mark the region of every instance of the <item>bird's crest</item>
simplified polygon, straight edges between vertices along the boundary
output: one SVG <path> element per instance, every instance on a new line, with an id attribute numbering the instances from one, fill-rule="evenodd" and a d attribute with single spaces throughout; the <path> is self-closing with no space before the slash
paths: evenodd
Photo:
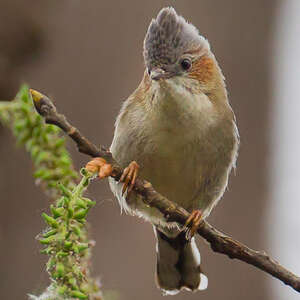
<path id="1" fill-rule="evenodd" d="M 200 35 L 198 31 L 193 25 L 188 23 L 182 16 L 178 16 L 173 7 L 169 7 L 167 8 L 163 8 L 159 13 L 156 19 L 153 19 L 150 24 L 144 41 L 144 57 L 147 68 L 148 67 L 171 64 L 175 63 L 184 52 L 199 48 L 201 47 L 209 49 L 209 45 L 205 38 Z"/>

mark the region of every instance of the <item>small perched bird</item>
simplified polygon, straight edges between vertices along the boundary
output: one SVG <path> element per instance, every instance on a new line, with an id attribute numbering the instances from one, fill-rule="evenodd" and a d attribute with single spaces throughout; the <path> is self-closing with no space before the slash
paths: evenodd
<path id="1" fill-rule="evenodd" d="M 223 75 L 206 39 L 200 35 L 197 29 L 176 13 L 173 8 L 163 8 L 149 26 L 144 42 L 144 58 L 146 69 L 140 85 L 124 103 L 116 121 L 114 138 L 110 149 L 114 157 L 125 169 L 120 184 L 110 177 L 110 187 L 125 212 L 143 217 L 152 223 L 157 241 L 157 262 L 156 277 L 158 286 L 167 294 L 175 294 L 184 289 L 195 291 L 207 288 L 207 279 L 200 267 L 200 255 L 193 236 L 202 220 L 206 218 L 221 198 L 227 186 L 229 173 L 235 165 L 239 141 L 239 137 L 234 114 L 229 104 Z M 186 228 L 175 223 L 168 223 L 157 209 L 147 206 L 134 191 L 133 186 L 138 175 L 151 182 L 154 188 L 160 193 L 189 211 L 191 215 L 186 225 L 189 229 L 187 235 Z M 96 158 L 87 164 L 89 170 L 98 170 L 100 177 L 108 176 L 110 168 L 104 159 Z"/>

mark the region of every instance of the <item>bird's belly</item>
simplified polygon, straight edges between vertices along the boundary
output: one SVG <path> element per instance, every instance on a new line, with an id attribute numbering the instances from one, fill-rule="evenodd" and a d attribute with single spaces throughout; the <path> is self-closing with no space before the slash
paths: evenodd
<path id="1" fill-rule="evenodd" d="M 136 160 L 140 167 L 139 176 L 152 184 L 155 190 L 170 200 L 175 202 L 183 207 L 187 209 L 191 206 L 191 201 L 195 192 L 197 183 L 197 174 L 200 170 L 197 164 L 197 150 L 194 145 L 190 145 L 177 136 L 167 133 L 164 137 L 161 131 L 155 140 L 149 138 L 144 146 L 144 151 L 135 154 L 135 149 L 141 148 L 131 144 L 130 149 L 127 149 L 127 153 L 131 153 L 132 157 L 130 160 Z M 110 180 L 111 187 L 118 199 L 122 208 L 128 213 L 141 216 L 157 225 L 172 226 L 175 224 L 166 224 L 163 216 L 156 208 L 152 208 L 146 205 L 139 196 L 132 192 L 126 200 L 121 194 L 121 189 L 122 185 Z M 118 160 L 118 153 L 113 153 L 117 160 Z M 129 163 L 127 161 L 124 166 Z"/>
<path id="2" fill-rule="evenodd" d="M 223 192 L 227 182 L 229 161 L 222 161 L 215 152 L 200 139 L 189 138 L 183 135 L 175 135 L 169 132 L 164 135 L 160 132 L 156 139 L 148 138 L 144 146 L 144 151 L 138 153 L 134 150 L 140 148 L 131 143 L 127 150 L 123 149 L 126 153 L 131 153 L 129 160 L 136 160 L 140 166 L 139 176 L 151 182 L 156 191 L 178 204 L 189 211 L 196 209 L 201 209 L 204 213 L 210 211 L 213 202 L 217 200 Z M 122 208 L 129 213 L 139 215 L 155 224 L 166 225 L 163 217 L 157 209 L 147 206 L 136 194 L 132 193 L 129 198 L 125 199 L 121 194 L 121 185 L 111 181 L 111 186 L 118 198 Z M 118 152 L 113 154 L 118 161 Z M 121 161 L 121 164 L 128 164 L 128 160 L 126 163 Z"/>
<path id="3" fill-rule="evenodd" d="M 154 188 L 160 193 L 185 208 L 189 208 L 189 200 L 191 200 L 195 191 L 197 183 L 196 179 L 201 169 L 198 159 L 197 149 L 188 145 L 182 145 L 171 138 L 165 143 L 159 144 L 155 152 L 145 158 L 143 162 L 141 162 L 142 167 L 140 173 L 142 177 L 151 182 Z"/>

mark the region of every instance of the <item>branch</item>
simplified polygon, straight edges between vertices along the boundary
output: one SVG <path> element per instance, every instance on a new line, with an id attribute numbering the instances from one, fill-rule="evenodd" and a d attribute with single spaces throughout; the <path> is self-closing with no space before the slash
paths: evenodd
<path id="1" fill-rule="evenodd" d="M 212 249 L 215 252 L 227 255 L 230 259 L 238 259 L 256 267 L 266 272 L 290 286 L 300 293 L 300 278 L 286 269 L 277 262 L 271 258 L 264 252 L 255 251 L 249 248 L 238 241 L 220 232 L 205 221 L 203 221 L 197 231 L 199 235 L 209 242 Z M 103 147 L 98 148 L 81 134 L 78 129 L 72 126 L 67 120 L 64 115 L 58 113 L 55 106 L 49 98 L 34 90 L 30 90 L 34 103 L 36 109 L 39 114 L 44 117 L 46 123 L 55 125 L 61 128 L 66 134 L 70 136 L 77 145 L 79 152 L 86 154 L 93 157 L 101 157 L 111 164 L 113 169 L 112 177 L 118 182 L 123 172 L 122 167 L 116 162 L 112 156 L 111 152 Z M 157 208 L 164 216 L 168 222 L 177 222 L 184 225 L 190 215 L 191 214 L 175 203 L 174 203 L 154 190 L 151 183 L 138 178 L 134 187 L 135 192 L 139 194 L 143 197 L 143 201 L 149 206 Z"/>

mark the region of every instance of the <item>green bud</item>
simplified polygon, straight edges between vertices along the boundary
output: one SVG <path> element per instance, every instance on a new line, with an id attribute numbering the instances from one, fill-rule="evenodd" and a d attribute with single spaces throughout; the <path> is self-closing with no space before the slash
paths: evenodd
<path id="1" fill-rule="evenodd" d="M 74 211 L 72 207 L 68 207 L 68 218 L 72 218 L 74 214 Z"/>
<path id="2" fill-rule="evenodd" d="M 83 225 L 86 224 L 86 219 L 77 219 L 77 221 Z"/>
<path id="3" fill-rule="evenodd" d="M 64 213 L 64 208 L 60 207 L 62 208 L 55 208 L 54 205 L 50 205 L 50 208 L 54 218 L 57 219 L 55 218 L 61 217 Z"/>
<path id="4" fill-rule="evenodd" d="M 71 227 L 71 228 L 76 235 L 79 236 L 81 235 L 81 230 L 78 226 L 74 225 L 72 226 Z"/>
<path id="5" fill-rule="evenodd" d="M 61 216 L 64 215 L 65 211 L 65 208 L 63 207 L 57 207 L 56 210 Z"/>
<path id="6" fill-rule="evenodd" d="M 70 295 L 73 297 L 75 297 L 79 299 L 87 299 L 88 297 L 87 295 L 79 291 L 71 291 Z"/>
<path id="7" fill-rule="evenodd" d="M 62 277 L 64 275 L 65 271 L 64 265 L 61 263 L 57 263 L 56 268 L 56 270 L 58 277 Z"/>
<path id="8" fill-rule="evenodd" d="M 68 197 L 64 196 L 63 195 L 64 205 L 68 206 L 70 202 L 70 199 Z"/>
<path id="9" fill-rule="evenodd" d="M 79 252 L 86 250 L 88 247 L 89 249 L 89 244 L 87 243 L 80 243 L 77 245 Z"/>
<path id="10" fill-rule="evenodd" d="M 83 180 L 82 184 L 84 185 L 82 186 L 86 188 L 89 184 L 90 180 L 90 179 L 86 177 L 84 177 Z"/>
<path id="11" fill-rule="evenodd" d="M 91 200 L 88 198 L 83 197 L 80 199 L 83 199 L 89 207 L 92 207 L 96 205 L 96 202 Z"/>
<path id="12" fill-rule="evenodd" d="M 35 160 L 36 165 L 37 164 L 39 164 L 44 161 L 48 161 L 50 157 L 51 156 L 49 152 L 45 151 L 41 151 L 41 153 L 40 151 Z"/>
<path id="13" fill-rule="evenodd" d="M 51 229 L 53 230 L 50 230 L 43 234 L 43 237 L 46 238 L 50 237 L 51 236 L 56 234 L 57 232 L 57 230 L 55 229 Z"/>
<path id="14" fill-rule="evenodd" d="M 69 255 L 69 253 L 68 252 L 60 251 L 55 255 L 59 258 L 61 257 L 65 257 Z"/>
<path id="15" fill-rule="evenodd" d="M 87 206 L 85 201 L 83 199 L 77 198 L 76 201 L 76 205 L 80 208 L 86 209 L 86 205 Z"/>
<path id="16" fill-rule="evenodd" d="M 74 217 L 74 219 L 80 220 L 84 218 L 85 218 L 85 217 L 87 214 L 89 210 L 90 209 L 81 209 L 79 210 L 75 213 L 73 217 Z"/>
<path id="17" fill-rule="evenodd" d="M 76 254 L 80 254 L 78 253 L 80 252 L 77 246 L 75 244 L 74 246 L 73 244 L 72 249 Z"/>
<path id="18" fill-rule="evenodd" d="M 87 168 L 81 168 L 80 173 L 82 176 L 88 176 L 89 174 L 89 172 L 85 169 Z"/>
<path id="19" fill-rule="evenodd" d="M 45 213 L 42 213 L 42 216 L 48 225 L 54 228 L 57 228 L 58 226 L 58 225 L 57 221 L 53 218 L 49 216 Z"/>
<path id="20" fill-rule="evenodd" d="M 59 148 L 63 146 L 64 146 L 65 142 L 65 138 L 58 138 L 55 142 L 54 146 L 55 148 Z"/>
<path id="21" fill-rule="evenodd" d="M 67 250 L 71 249 L 72 246 L 72 242 L 70 241 L 66 241 L 64 242 L 64 246 Z"/>
<path id="22" fill-rule="evenodd" d="M 59 208 L 63 207 L 64 203 L 64 197 L 62 197 L 58 199 L 56 204 L 58 208 Z"/>
<path id="23" fill-rule="evenodd" d="M 42 239 L 39 240 L 41 244 L 47 245 L 51 243 L 55 240 L 55 236 L 52 236 Z"/>
<path id="24" fill-rule="evenodd" d="M 68 197 L 72 197 L 72 192 L 62 184 L 61 183 L 57 186 L 59 186 L 59 188 L 63 194 L 64 196 Z"/>

